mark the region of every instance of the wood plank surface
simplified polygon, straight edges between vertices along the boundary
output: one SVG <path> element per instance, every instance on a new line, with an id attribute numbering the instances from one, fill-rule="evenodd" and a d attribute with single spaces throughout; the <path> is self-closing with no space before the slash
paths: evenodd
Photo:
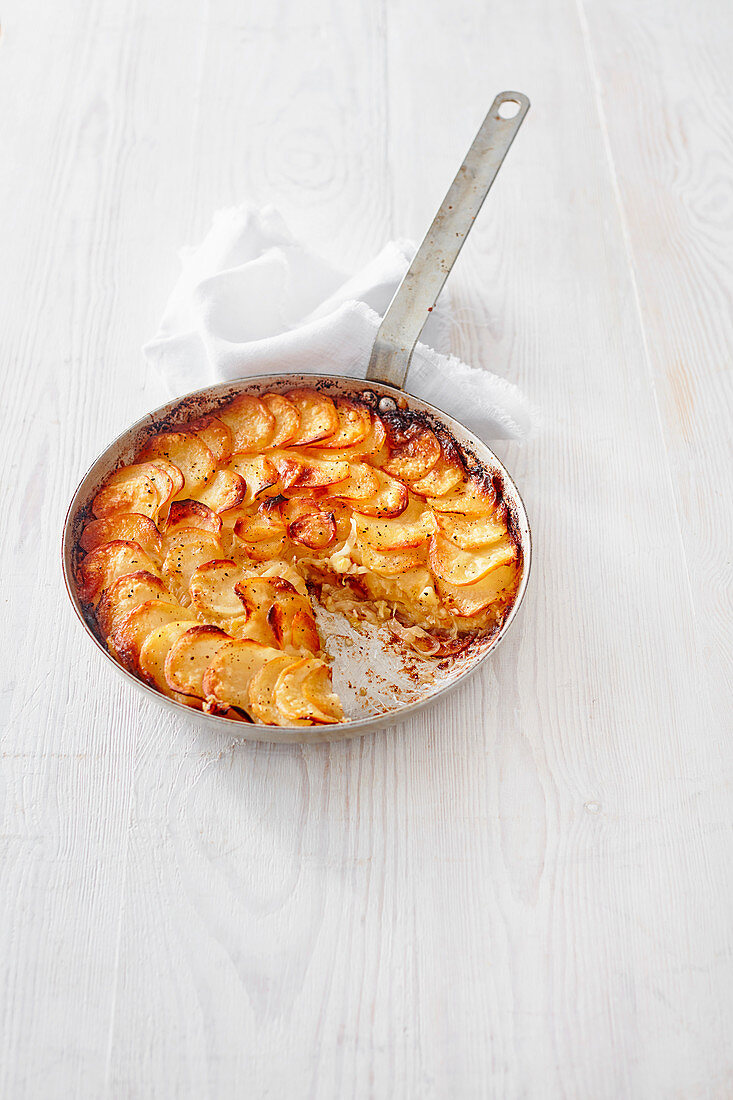
<path id="1" fill-rule="evenodd" d="M 730 7 L 718 0 L 664 6 L 656 0 L 519 0 L 511 6 L 467 0 L 195 2 L 9 0 L 0 38 L 1 372 L 3 403 L 3 730 L 0 775 L 0 1095 L 4 1098 L 579 1098 L 728 1098 L 733 1090 L 733 934 L 731 930 L 730 515 L 731 176 Z M 535 438 L 498 449 L 523 489 L 537 545 L 533 579 L 518 623 L 487 669 L 432 711 L 357 742 L 297 748 L 249 744 L 194 731 L 131 691 L 86 643 L 63 592 L 58 551 L 66 503 L 84 469 L 116 433 L 167 395 L 140 357 L 177 272 L 176 249 L 201 238 L 215 209 L 248 198 L 277 205 L 295 230 L 345 268 L 367 261 L 389 237 L 421 234 L 495 92 L 508 86 L 529 93 L 533 107 L 451 279 L 455 352 L 520 384 L 540 411 Z"/>

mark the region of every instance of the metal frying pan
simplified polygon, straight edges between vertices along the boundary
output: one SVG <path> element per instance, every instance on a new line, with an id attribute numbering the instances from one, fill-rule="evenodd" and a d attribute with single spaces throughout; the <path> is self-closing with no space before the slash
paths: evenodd
<path id="1" fill-rule="evenodd" d="M 515 483 L 489 447 L 453 418 L 403 390 L 414 346 L 511 144 L 529 108 L 529 99 L 519 92 L 498 94 L 386 313 L 377 334 L 365 381 L 337 376 L 302 374 L 260 376 L 209 386 L 158 408 L 126 430 L 97 458 L 80 483 L 69 506 L 63 533 L 63 571 L 67 591 L 80 622 L 111 665 L 138 689 L 181 719 L 247 739 L 277 742 L 311 742 L 351 738 L 410 716 L 462 682 L 498 646 L 516 615 L 527 585 L 531 555 L 531 537 L 526 511 Z M 75 583 L 79 538 L 93 498 L 112 470 L 131 461 L 149 436 L 215 410 L 239 394 L 281 391 L 307 384 L 327 393 L 357 396 L 382 412 L 396 407 L 420 412 L 455 439 L 470 461 L 498 478 L 522 555 L 522 574 L 514 604 L 498 632 L 448 661 L 425 660 L 400 653 L 397 647 L 385 646 L 371 627 L 355 633 L 341 618 L 320 610 L 316 613 L 326 637 L 326 646 L 334 657 L 334 686 L 342 698 L 348 719 L 337 725 L 289 728 L 252 725 L 206 714 L 177 703 L 137 679 L 112 657 L 84 610 Z"/>

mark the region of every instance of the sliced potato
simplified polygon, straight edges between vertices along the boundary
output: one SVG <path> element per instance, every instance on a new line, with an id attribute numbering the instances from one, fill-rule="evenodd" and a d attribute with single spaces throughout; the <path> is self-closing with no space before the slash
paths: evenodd
<path id="1" fill-rule="evenodd" d="M 217 464 L 224 464 L 230 460 L 233 449 L 233 439 L 232 434 L 228 426 L 216 416 L 204 416 L 186 426 L 198 436 L 211 452 Z"/>
<path id="2" fill-rule="evenodd" d="M 337 538 L 337 529 L 334 514 L 320 509 L 316 506 L 302 512 L 288 524 L 287 531 L 289 537 L 293 542 L 303 546 L 307 549 L 322 550 L 334 544 Z"/>
<path id="3" fill-rule="evenodd" d="M 249 684 L 247 710 L 258 723 L 277 726 L 310 725 L 308 721 L 287 719 L 280 711 L 275 702 L 274 694 L 277 681 L 282 671 L 296 663 L 297 659 L 289 655 L 279 654 L 274 655 L 254 674 Z"/>
<path id="4" fill-rule="evenodd" d="M 376 468 L 372 471 L 376 476 L 378 485 L 377 492 L 374 496 L 365 499 L 351 500 L 351 505 L 354 511 L 363 514 L 378 517 L 393 517 L 401 515 L 406 509 L 409 502 L 409 496 L 407 486 L 387 474 L 383 470 Z"/>
<path id="5" fill-rule="evenodd" d="M 431 538 L 429 545 L 429 560 L 431 568 L 437 577 L 456 587 L 475 584 L 500 566 L 506 565 L 517 557 L 517 547 L 507 535 L 494 544 L 471 551 L 465 551 L 446 539 L 443 535 L 436 535 Z"/>
<path id="6" fill-rule="evenodd" d="M 303 721 L 325 723 L 332 723 L 339 720 L 333 714 L 333 706 L 338 703 L 337 697 L 330 691 L 325 699 L 330 705 L 330 710 L 322 709 L 311 696 L 316 693 L 321 681 L 312 677 L 318 673 L 328 675 L 328 667 L 323 661 L 316 658 L 306 658 L 288 667 L 283 668 L 275 682 L 274 695 L 275 706 L 287 720 L 298 722 Z M 306 684 L 310 679 L 310 694 L 306 694 Z"/>
<path id="7" fill-rule="evenodd" d="M 336 486 L 334 492 L 339 498 L 349 502 L 373 499 L 379 491 L 380 483 L 377 471 L 365 462 L 353 462 L 350 466 L 348 478 Z"/>
<path id="8" fill-rule="evenodd" d="M 275 538 L 253 542 L 242 540 L 237 535 L 237 549 L 255 563 L 262 563 L 280 559 L 287 555 L 289 547 L 286 539 L 283 535 Z"/>
<path id="9" fill-rule="evenodd" d="M 406 418 L 401 414 L 384 417 L 387 429 L 389 449 L 389 460 L 382 466 L 385 471 L 402 480 L 418 480 L 426 475 L 437 463 L 441 456 L 441 447 L 437 437 L 431 429 L 417 420 Z"/>
<path id="10" fill-rule="evenodd" d="M 326 442 L 308 447 L 308 454 L 321 458 L 335 460 L 344 459 L 352 462 L 359 457 L 378 465 L 388 460 L 388 454 L 386 440 L 386 430 L 383 422 L 377 414 L 370 413 L 371 427 L 365 438 L 361 442 L 353 444 L 347 448 L 332 449 L 326 446 Z"/>
<path id="11" fill-rule="evenodd" d="M 108 639 L 108 647 L 126 668 L 138 673 L 140 652 L 149 634 L 167 623 L 175 621 L 187 621 L 194 626 L 196 621 L 190 618 L 190 614 L 178 605 L 153 599 L 133 608 L 115 627 Z"/>
<path id="12" fill-rule="evenodd" d="M 192 574 L 189 586 L 192 607 L 196 613 L 206 620 L 229 619 L 233 617 L 246 617 L 247 610 L 235 590 L 235 586 L 242 578 L 242 572 L 235 562 L 227 559 L 215 559 L 202 564 Z"/>
<path id="13" fill-rule="evenodd" d="M 244 501 L 247 489 L 246 483 L 242 476 L 232 470 L 217 470 L 204 488 L 198 494 L 198 499 L 209 507 L 216 513 L 220 513 L 236 507 Z"/>
<path id="14" fill-rule="evenodd" d="M 169 590 L 183 606 L 191 605 L 190 585 L 191 579 L 198 568 L 207 562 L 222 559 L 223 554 L 220 540 L 211 533 L 185 527 L 174 537 L 175 543 L 169 550 L 162 567 L 163 578 Z"/>
<path id="15" fill-rule="evenodd" d="M 495 495 L 493 490 L 475 479 L 468 479 L 446 493 L 438 497 L 427 497 L 427 504 L 437 512 L 452 512 L 467 515 L 473 515 L 484 514 L 495 509 Z"/>
<path id="16" fill-rule="evenodd" d="M 120 540 L 135 543 L 155 561 L 159 561 L 162 551 L 162 540 L 156 525 L 150 517 L 133 513 L 118 513 L 111 517 L 91 521 L 84 528 L 79 544 L 86 553 L 91 553 L 105 543 Z"/>
<path id="17" fill-rule="evenodd" d="M 246 485 L 246 492 L 242 502 L 243 505 L 249 505 L 267 491 L 278 484 L 278 472 L 274 464 L 269 458 L 262 455 L 250 455 L 242 453 L 235 453 L 232 457 L 228 468 L 242 477 Z"/>
<path id="18" fill-rule="evenodd" d="M 283 657 L 278 651 L 250 640 L 232 641 L 218 650 L 202 677 L 202 687 L 206 701 L 223 706 L 235 706 L 253 714 L 250 698 L 250 689 L 253 681 L 272 659 L 279 660 Z"/>
<path id="19" fill-rule="evenodd" d="M 169 685 L 165 675 L 166 662 L 172 647 L 191 627 L 190 623 L 183 621 L 172 621 L 158 627 L 148 634 L 140 649 L 138 663 L 139 673 L 144 680 L 165 695 L 189 706 L 197 706 L 197 701 L 172 689 Z"/>
<path id="20" fill-rule="evenodd" d="M 144 462 L 122 467 L 111 475 L 92 503 L 92 512 L 96 518 L 106 518 L 119 513 L 137 513 L 155 520 L 161 508 L 165 506 L 171 497 L 173 488 L 172 480 L 163 468 Z"/>
<path id="21" fill-rule="evenodd" d="M 367 437 L 372 427 L 371 412 L 366 406 L 348 397 L 339 396 L 334 399 L 334 403 L 338 420 L 338 426 L 334 434 L 327 438 L 323 439 L 321 446 L 329 450 L 334 448 L 347 449 L 362 443 Z"/>
<path id="22" fill-rule="evenodd" d="M 185 500 L 174 502 L 171 506 L 166 525 L 166 538 L 181 529 L 195 527 L 216 535 L 220 533 L 222 526 L 221 518 L 204 502 L 196 500 Z"/>
<path id="23" fill-rule="evenodd" d="M 281 648 L 299 652 L 303 649 L 314 654 L 320 651 L 320 640 L 309 602 L 295 592 L 281 592 L 267 613 L 267 620 Z"/>
<path id="24" fill-rule="evenodd" d="M 184 476 L 180 469 L 166 458 L 160 457 L 156 457 L 149 460 L 151 464 L 161 469 L 168 475 L 171 480 L 172 487 L 169 501 L 172 501 L 183 488 L 185 481 Z"/>
<path id="25" fill-rule="evenodd" d="M 419 546 L 435 533 L 437 525 L 434 515 L 421 501 L 413 498 L 403 513 L 395 518 L 379 518 L 355 513 L 354 518 L 355 528 L 360 540 L 379 551 L 403 549 Z"/>
<path id="26" fill-rule="evenodd" d="M 213 454 L 199 436 L 189 431 L 161 432 L 148 439 L 140 454 L 141 459 L 163 458 L 172 463 L 183 475 L 185 484 L 174 497 L 179 500 L 192 498 L 201 491 L 215 472 L 216 464 Z"/>
<path id="27" fill-rule="evenodd" d="M 238 515 L 234 525 L 234 532 L 237 538 L 246 543 L 257 543 L 265 541 L 280 541 L 284 538 L 287 526 L 277 510 L 260 507 L 255 513 Z"/>
<path id="28" fill-rule="evenodd" d="M 478 582 L 471 585 L 455 586 L 446 581 L 438 579 L 437 586 L 440 597 L 447 607 L 458 617 L 473 617 L 485 612 L 487 608 L 495 604 L 502 606 L 514 592 L 518 577 L 518 563 L 515 561 L 495 569 Z"/>
<path id="29" fill-rule="evenodd" d="M 464 550 L 471 550 L 496 542 L 506 534 L 506 510 L 503 506 L 489 514 L 467 515 L 452 512 L 440 513 L 433 513 L 440 531 L 445 539 Z"/>
<path id="30" fill-rule="evenodd" d="M 133 608 L 149 601 L 170 602 L 171 596 L 161 579 L 148 571 L 141 570 L 118 578 L 107 588 L 103 591 L 96 610 L 96 616 L 100 629 L 105 637 L 111 635 L 118 624 Z"/>
<path id="31" fill-rule="evenodd" d="M 281 484 L 287 490 L 294 487 L 305 488 L 328 487 L 346 481 L 350 474 L 350 464 L 346 461 L 328 461 L 312 458 L 298 453 L 283 450 L 272 452 L 271 459 L 277 470 Z"/>
<path id="32" fill-rule="evenodd" d="M 384 576 L 396 576 L 417 568 L 425 562 L 418 549 L 398 549 L 381 551 L 373 548 L 367 543 L 359 542 L 357 546 L 363 565 L 374 572 Z"/>
<path id="33" fill-rule="evenodd" d="M 114 581 L 127 574 L 143 571 L 158 576 L 158 569 L 154 561 L 135 542 L 123 540 L 114 540 L 98 547 L 83 559 L 78 569 L 78 582 L 79 594 L 82 600 L 95 606 L 98 602 L 103 590 L 111 586 Z"/>
<path id="34" fill-rule="evenodd" d="M 334 403 L 330 398 L 309 387 L 303 387 L 288 391 L 286 395 L 295 406 L 299 414 L 299 426 L 296 434 L 291 441 L 293 445 L 306 445 L 327 439 L 335 433 L 339 427 L 339 420 Z"/>
<path id="35" fill-rule="evenodd" d="M 300 421 L 300 415 L 295 404 L 284 395 L 275 392 L 262 395 L 262 400 L 272 414 L 275 420 L 274 432 L 268 446 L 275 447 L 280 447 L 293 441 L 298 433 Z"/>
<path id="36" fill-rule="evenodd" d="M 331 669 L 325 661 L 318 660 L 312 662 L 312 667 L 303 681 L 303 691 L 306 699 L 322 713 L 328 716 L 331 721 L 342 721 L 344 717 L 343 707 L 338 696 L 333 690 Z"/>
<path id="37" fill-rule="evenodd" d="M 218 410 L 218 418 L 229 427 L 233 438 L 233 452 L 259 452 L 270 444 L 274 435 L 276 422 L 273 414 L 264 402 L 251 394 L 242 394 L 227 405 Z"/>
<path id="38" fill-rule="evenodd" d="M 207 625 L 188 626 L 171 646 L 165 659 L 164 676 L 168 687 L 174 692 L 200 699 L 206 698 L 203 686 L 203 677 L 221 648 L 232 641 L 231 637 L 218 627 Z"/>
<path id="39" fill-rule="evenodd" d="M 461 466 L 457 463 L 452 463 L 445 460 L 439 460 L 437 464 L 423 477 L 410 483 L 410 490 L 423 497 L 440 497 L 451 492 L 464 481 L 464 473 Z"/>

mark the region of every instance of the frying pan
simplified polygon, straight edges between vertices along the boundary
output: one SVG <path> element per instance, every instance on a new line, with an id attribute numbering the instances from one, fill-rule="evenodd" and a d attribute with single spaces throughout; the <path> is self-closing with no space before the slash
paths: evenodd
<path id="1" fill-rule="evenodd" d="M 403 390 L 411 357 L 423 327 L 529 107 L 528 97 L 516 91 L 497 95 L 434 220 L 394 296 L 378 330 L 364 382 L 339 376 L 305 374 L 267 375 L 220 383 L 188 394 L 153 411 L 126 430 L 98 457 L 76 488 L 65 519 L 62 549 L 64 579 L 70 600 L 84 629 L 116 671 L 143 693 L 182 719 L 246 739 L 276 742 L 336 741 L 373 731 L 414 714 L 463 682 L 500 644 L 517 613 L 527 585 L 531 558 L 531 535 L 525 508 L 513 479 L 487 445 L 452 417 Z M 399 647 L 385 646 L 369 623 L 356 632 L 343 619 L 318 608 L 316 612 L 328 650 L 334 657 L 334 687 L 342 698 L 347 720 L 336 725 L 287 728 L 249 724 L 196 711 L 165 696 L 136 678 L 112 657 L 79 598 L 75 580 L 79 538 L 90 513 L 91 502 L 110 472 L 131 461 L 150 435 L 215 411 L 238 394 L 284 391 L 305 384 L 330 395 L 353 395 L 383 413 L 398 408 L 417 412 L 458 442 L 470 465 L 489 471 L 499 482 L 522 557 L 522 574 L 514 603 L 498 631 L 449 660 L 429 660 L 403 653 Z"/>

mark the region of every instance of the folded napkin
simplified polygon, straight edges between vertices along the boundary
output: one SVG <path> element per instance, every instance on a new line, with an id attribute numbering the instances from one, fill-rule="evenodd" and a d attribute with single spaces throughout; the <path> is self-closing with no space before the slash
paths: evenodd
<path id="1" fill-rule="evenodd" d="M 363 378 L 380 320 L 416 249 L 410 241 L 390 241 L 373 261 L 350 278 L 293 238 L 279 214 L 270 206 L 261 209 L 245 204 L 216 213 L 209 233 L 198 247 L 181 250 L 182 270 L 168 302 L 155 338 L 143 348 L 145 356 L 158 367 L 172 394 L 183 393 L 219 381 L 270 373 L 321 373 Z M 427 323 L 413 356 L 406 386 L 409 391 L 455 417 L 484 439 L 523 438 L 531 428 L 531 408 L 517 387 L 488 372 L 472 368 L 447 352 L 451 321 L 449 300 L 445 291 Z"/>

